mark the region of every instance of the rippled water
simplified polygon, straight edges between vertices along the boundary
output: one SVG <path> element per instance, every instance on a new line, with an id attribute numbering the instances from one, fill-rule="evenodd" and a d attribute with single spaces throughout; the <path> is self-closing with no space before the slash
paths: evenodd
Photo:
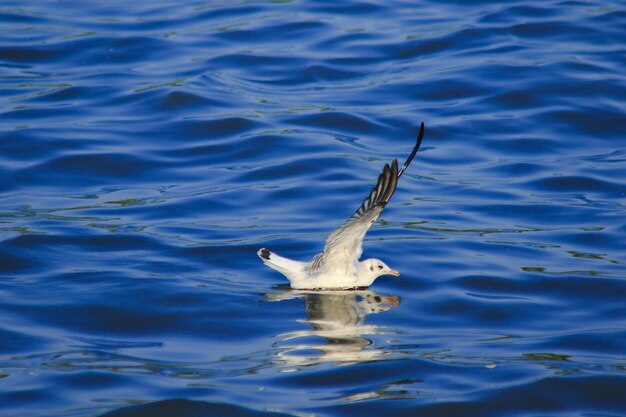
<path id="1" fill-rule="evenodd" d="M 184 2 L 8 1 L 0 4 L 0 412 L 8 416 L 280 416 L 626 416 L 626 112 L 626 6 L 620 1 L 432 2 L 296 1 Z M 410 153 L 420 121 L 426 124 L 425 142 L 382 217 L 367 236 L 364 256 L 379 257 L 403 273 L 400 278 L 382 277 L 368 291 L 306 293 L 285 289 L 285 279 L 262 264 L 254 252 L 263 245 L 289 257 L 308 259 L 320 250 L 325 236 L 353 212 L 370 189 L 384 163 Z"/>

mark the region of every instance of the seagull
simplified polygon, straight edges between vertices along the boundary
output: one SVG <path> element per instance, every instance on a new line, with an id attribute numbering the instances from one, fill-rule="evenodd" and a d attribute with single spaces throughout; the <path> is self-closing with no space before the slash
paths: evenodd
<path id="1" fill-rule="evenodd" d="M 299 290 L 351 290 L 367 288 L 379 277 L 383 275 L 400 276 L 399 272 L 391 268 L 379 259 L 368 259 L 361 261 L 363 238 L 371 226 L 378 218 L 395 191 L 399 179 L 412 161 L 420 146 L 424 135 L 424 123 L 422 122 L 415 146 L 403 166 L 398 171 L 398 161 L 394 158 L 390 165 L 386 163 L 378 179 L 377 184 L 350 218 L 341 226 L 332 232 L 327 238 L 322 252 L 309 262 L 296 261 L 278 255 L 262 247 L 257 254 L 267 266 L 283 274 L 290 282 L 291 288 Z"/>

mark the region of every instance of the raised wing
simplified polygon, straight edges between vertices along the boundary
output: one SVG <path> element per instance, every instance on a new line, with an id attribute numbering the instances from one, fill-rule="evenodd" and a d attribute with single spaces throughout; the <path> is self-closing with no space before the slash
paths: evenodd
<path id="1" fill-rule="evenodd" d="M 351 217 L 344 224 L 329 235 L 322 253 L 313 260 L 309 268 L 309 273 L 349 274 L 356 273 L 356 264 L 362 253 L 362 242 L 364 236 L 371 226 L 379 217 L 382 211 L 394 193 L 397 185 L 397 181 L 411 162 L 421 144 L 424 133 L 424 124 L 422 123 L 416 145 L 400 170 L 398 170 L 398 163 L 396 158 L 390 164 L 385 164 L 382 172 L 379 176 L 376 186 L 372 188 L 368 196 Z"/>

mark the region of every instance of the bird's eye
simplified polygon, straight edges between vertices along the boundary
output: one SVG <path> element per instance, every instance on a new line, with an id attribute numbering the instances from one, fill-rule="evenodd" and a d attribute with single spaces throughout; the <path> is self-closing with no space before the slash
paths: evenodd
<path id="1" fill-rule="evenodd" d="M 383 269 L 383 266 L 382 265 L 378 265 L 378 269 Z"/>

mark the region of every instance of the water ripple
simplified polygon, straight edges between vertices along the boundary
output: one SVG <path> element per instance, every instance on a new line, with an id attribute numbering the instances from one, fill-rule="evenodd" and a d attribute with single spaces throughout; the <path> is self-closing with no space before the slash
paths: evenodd
<path id="1" fill-rule="evenodd" d="M 314 415 L 529 415 L 622 416 L 624 408 L 624 342 L 626 148 L 622 142 L 626 11 L 620 2 L 608 1 L 394 3 L 294 1 L 35 3 L 7 1 L 0 10 L 0 228 L 0 413 L 17 416 L 115 416 L 224 414 L 245 416 Z M 298 292 L 283 288 L 284 279 L 259 263 L 255 252 L 264 245 L 286 256 L 305 259 L 319 253 L 326 235 L 349 216 L 370 189 L 383 164 L 410 152 L 420 121 L 427 123 L 424 145 L 364 245 L 365 257 L 379 257 L 403 273 L 399 279 L 383 277 L 370 290 L 350 293 Z"/>

